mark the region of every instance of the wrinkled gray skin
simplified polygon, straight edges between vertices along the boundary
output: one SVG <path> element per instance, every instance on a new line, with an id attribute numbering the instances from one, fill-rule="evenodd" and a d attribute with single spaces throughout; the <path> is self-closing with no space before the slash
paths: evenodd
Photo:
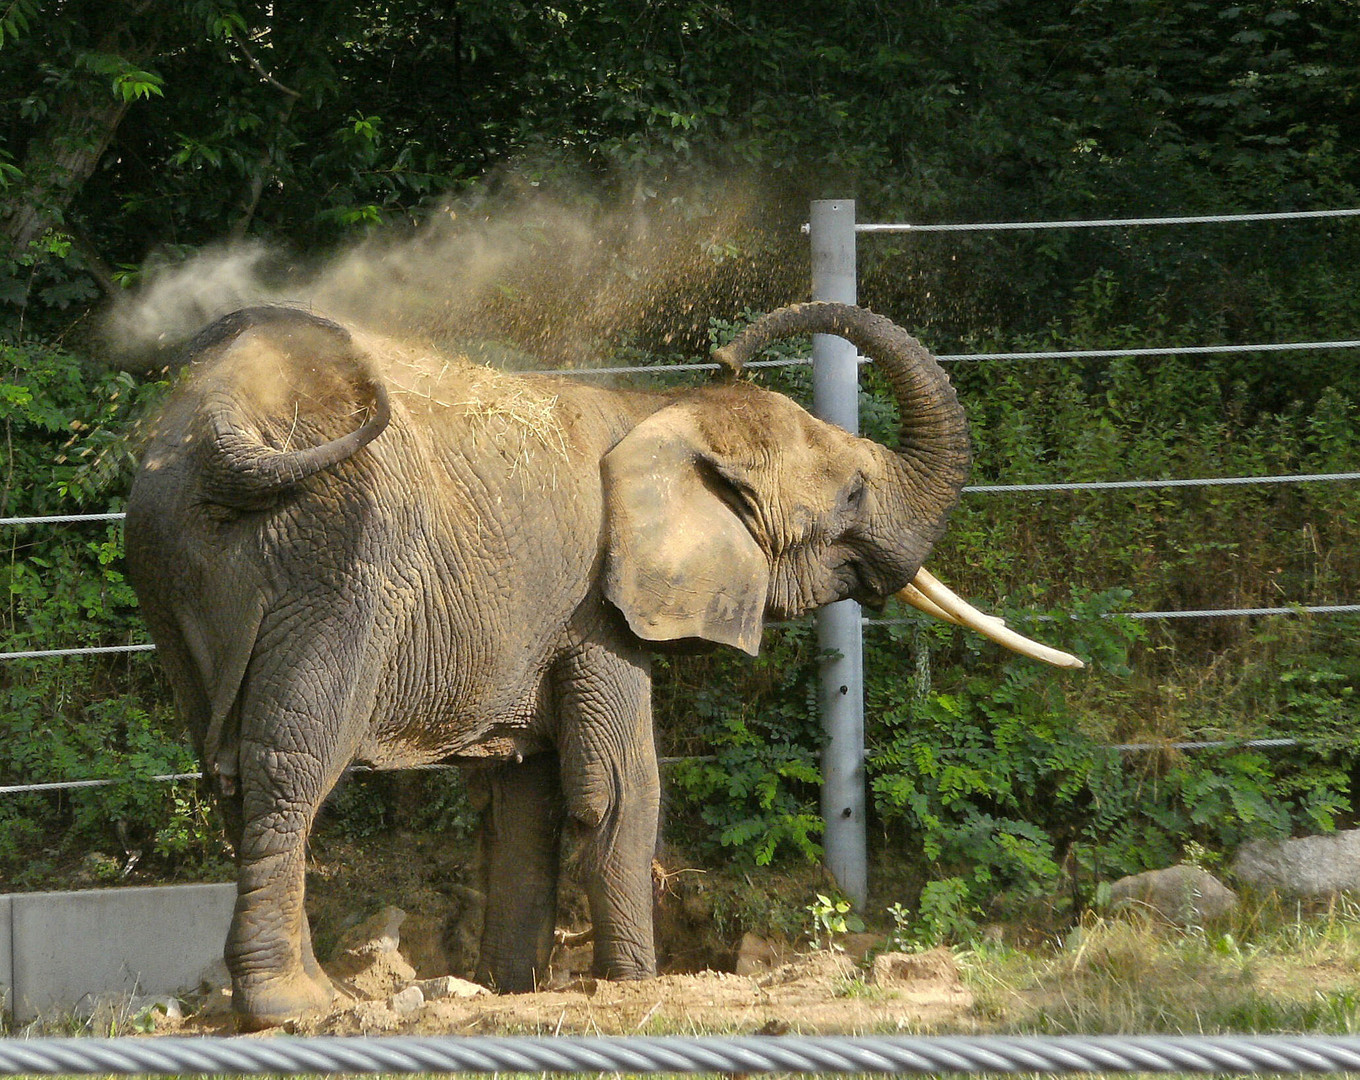
<path id="1" fill-rule="evenodd" d="M 659 782 L 651 727 L 649 648 L 652 642 L 718 642 L 757 652 L 763 619 L 783 619 L 848 596 L 876 605 L 910 581 L 938 534 L 964 480 L 968 458 L 967 424 L 945 376 L 924 348 L 884 318 L 841 305 L 797 305 L 765 316 L 722 353 L 734 369 L 773 338 L 816 331 L 843 334 L 886 367 L 902 408 L 901 446 L 894 452 L 815 419 L 785 397 L 736 381 L 669 393 L 620 392 L 566 379 L 510 375 L 451 361 L 438 383 L 415 384 L 387 346 L 295 309 L 238 311 L 204 331 L 189 347 L 188 371 L 156 424 L 131 494 L 126 525 L 128 569 L 153 637 L 223 808 L 238 862 L 239 895 L 226 949 L 235 1008 L 247 1026 L 265 1026 L 329 1004 L 334 990 L 313 955 L 304 904 L 304 844 L 321 803 L 347 766 L 456 762 L 476 769 L 482 782 L 487 906 L 478 979 L 501 991 L 528 991 L 543 974 L 552 943 L 560 844 L 567 829 L 580 835 L 598 976 L 626 980 L 654 974 L 650 868 L 656 839 Z"/>

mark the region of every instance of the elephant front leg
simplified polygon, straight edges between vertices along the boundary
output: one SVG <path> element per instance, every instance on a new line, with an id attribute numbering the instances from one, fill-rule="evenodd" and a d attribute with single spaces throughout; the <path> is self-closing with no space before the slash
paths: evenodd
<path id="1" fill-rule="evenodd" d="M 589 646 L 567 664 L 559 688 L 561 705 L 559 742 L 567 810 L 581 839 L 576 871 L 587 893 L 592 917 L 594 950 L 592 973 L 598 977 L 617 980 L 648 978 L 655 974 L 652 867 L 656 848 L 660 787 L 651 720 L 650 673 L 646 656 L 602 645 Z"/>
<path id="2" fill-rule="evenodd" d="M 238 893 L 225 953 L 233 984 L 233 1007 L 243 1027 L 257 1029 L 277 1025 L 306 1013 L 329 1007 L 335 991 L 312 954 L 310 929 L 304 907 L 306 840 L 324 792 L 316 760 L 255 747 L 243 747 L 242 792 L 242 819 L 237 846 Z"/>
<path id="3" fill-rule="evenodd" d="M 521 763 L 500 766 L 488 771 L 489 801 L 483 813 L 482 842 L 484 890 L 487 901 L 476 981 L 500 992 L 518 993 L 536 990 L 546 974 L 551 955 L 556 915 L 560 839 L 564 814 L 555 752 L 535 754 Z"/>

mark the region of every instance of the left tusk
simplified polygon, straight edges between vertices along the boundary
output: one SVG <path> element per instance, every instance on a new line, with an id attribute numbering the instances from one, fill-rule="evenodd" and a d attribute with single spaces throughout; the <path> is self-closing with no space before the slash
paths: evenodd
<path id="1" fill-rule="evenodd" d="M 898 598 L 933 616 L 958 625 L 968 627 L 1020 654 L 1063 668 L 1084 668 L 1085 664 L 1076 656 L 1050 647 L 1025 637 L 1006 627 L 1003 620 L 985 614 L 963 600 L 921 567 L 911 583 L 896 594 Z"/>

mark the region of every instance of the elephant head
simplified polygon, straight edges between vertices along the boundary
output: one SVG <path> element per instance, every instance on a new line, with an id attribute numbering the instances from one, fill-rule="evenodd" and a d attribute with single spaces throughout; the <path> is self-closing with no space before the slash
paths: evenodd
<path id="1" fill-rule="evenodd" d="M 774 338 L 816 332 L 841 334 L 884 365 L 902 416 L 899 445 L 893 450 L 816 419 L 780 395 L 740 383 L 703 390 L 657 411 L 635 427 L 603 460 L 609 527 L 605 589 L 639 636 L 651 641 L 695 637 L 757 651 L 764 618 L 784 619 L 847 597 L 876 607 L 912 581 L 958 498 L 970 462 L 967 420 L 944 371 L 921 344 L 881 316 L 847 305 L 812 303 L 783 308 L 755 322 L 720 353 L 733 369 Z"/>
<path id="2" fill-rule="evenodd" d="M 879 362 L 893 390 L 900 416 L 898 446 L 890 449 L 814 418 L 783 397 L 741 383 L 685 398 L 644 419 L 603 461 L 610 533 L 605 578 L 606 595 L 623 611 L 633 631 L 645 640 L 662 641 L 694 637 L 758 652 L 762 624 L 849 597 L 877 608 L 892 594 L 936 617 L 970 627 L 1016 651 L 1058 666 L 1081 667 L 1079 659 L 1022 637 L 963 602 L 920 566 L 941 533 L 966 479 L 970 455 L 967 419 L 945 372 L 922 344 L 888 319 L 856 306 L 809 302 L 781 308 L 755 321 L 714 356 L 736 375 L 748 359 L 774 340 L 796 334 L 827 333 L 844 337 Z"/>

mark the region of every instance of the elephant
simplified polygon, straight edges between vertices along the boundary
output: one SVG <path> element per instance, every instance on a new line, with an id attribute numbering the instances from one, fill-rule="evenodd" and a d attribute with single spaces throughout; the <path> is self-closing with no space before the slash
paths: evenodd
<path id="1" fill-rule="evenodd" d="M 650 662 L 655 649 L 723 644 L 757 654 L 763 626 L 848 597 L 875 606 L 912 584 L 958 497 L 970 462 L 968 422 L 946 375 L 926 348 L 887 318 L 848 304 L 798 303 L 759 317 L 718 354 L 730 376 L 703 386 L 666 392 L 602 387 L 558 376 L 509 373 L 383 338 L 290 305 L 250 307 L 222 317 L 187 344 L 178 382 L 150 427 L 126 509 L 126 569 L 235 850 L 239 890 L 225 948 L 234 1008 L 242 1027 L 266 1027 L 330 1005 L 335 991 L 314 955 L 304 901 L 304 845 L 324 798 L 352 764 L 389 768 L 449 762 L 475 770 L 483 793 L 483 883 L 488 897 L 477 980 L 503 993 L 531 990 L 543 979 L 552 947 L 561 846 L 575 838 L 593 927 L 593 973 L 612 980 L 654 975 L 651 868 L 657 836 L 660 788 L 650 706 Z M 900 445 L 890 448 L 816 419 L 788 398 L 736 376 L 745 361 L 774 340 L 816 332 L 842 335 L 881 364 L 901 409 Z"/>

